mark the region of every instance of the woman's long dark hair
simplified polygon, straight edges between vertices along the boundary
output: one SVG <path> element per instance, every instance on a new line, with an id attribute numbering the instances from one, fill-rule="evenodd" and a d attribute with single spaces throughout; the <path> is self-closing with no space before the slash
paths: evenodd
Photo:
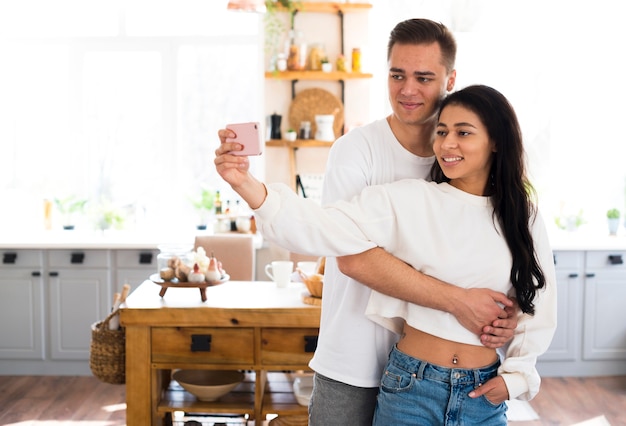
<path id="1" fill-rule="evenodd" d="M 473 85 L 453 93 L 446 97 L 442 102 L 440 111 L 449 105 L 458 105 L 476 113 L 487 130 L 489 138 L 495 145 L 492 161 L 489 180 L 485 189 L 485 194 L 490 196 L 494 207 L 494 215 L 499 223 L 512 256 L 512 265 L 510 277 L 521 309 L 524 313 L 534 314 L 534 299 L 538 290 L 546 285 L 544 274 L 537 260 L 533 241 L 529 227 L 537 212 L 533 199 L 535 195 L 534 189 L 526 177 L 524 162 L 524 154 L 521 130 L 514 109 L 503 95 L 494 89 L 483 85 Z M 432 180 L 439 183 L 449 181 L 436 161 L 431 171 Z"/>

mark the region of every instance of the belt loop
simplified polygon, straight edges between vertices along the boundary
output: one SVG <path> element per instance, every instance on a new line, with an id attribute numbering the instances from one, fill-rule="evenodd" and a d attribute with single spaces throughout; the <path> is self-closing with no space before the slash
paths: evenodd
<path id="1" fill-rule="evenodd" d="M 482 385 L 481 374 L 481 370 L 479 369 L 474 369 L 473 372 L 474 377 L 475 387 Z"/>
<path id="2" fill-rule="evenodd" d="M 416 379 L 418 380 L 422 380 L 424 375 L 424 371 L 427 365 L 427 362 L 423 361 L 419 361 L 420 364 L 418 370 L 416 374 Z"/>

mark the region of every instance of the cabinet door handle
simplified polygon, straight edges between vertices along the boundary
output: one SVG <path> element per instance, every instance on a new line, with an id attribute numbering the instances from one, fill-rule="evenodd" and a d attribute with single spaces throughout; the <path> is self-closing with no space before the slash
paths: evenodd
<path id="1" fill-rule="evenodd" d="M 49 272 L 49 276 L 51 277 L 55 277 L 59 276 L 59 273 L 55 271 L 51 271 L 53 272 Z"/>
<path id="2" fill-rule="evenodd" d="M 568 278 L 576 278 L 580 275 L 577 273 L 570 273 L 568 276 Z"/>
<path id="3" fill-rule="evenodd" d="M 312 353 L 315 352 L 317 345 L 318 340 L 318 336 L 316 335 L 314 336 L 304 336 L 305 343 L 304 348 L 304 352 L 308 353 Z"/>
<path id="4" fill-rule="evenodd" d="M 17 254 L 16 252 L 5 252 L 3 255 L 3 264 L 16 264 Z"/>
<path id="5" fill-rule="evenodd" d="M 191 335 L 191 352 L 211 352 L 211 347 L 212 335 Z"/>
<path id="6" fill-rule="evenodd" d="M 34 271 L 30 274 L 32 275 L 30 276 L 37 277 L 41 276 L 41 272 L 39 271 Z"/>
<path id="7" fill-rule="evenodd" d="M 143 264 L 141 265 L 147 264 L 151 264 L 152 262 L 153 254 L 150 252 L 144 252 L 139 254 L 139 264 Z"/>
<path id="8" fill-rule="evenodd" d="M 71 264 L 81 264 L 84 262 L 85 254 L 82 252 L 73 252 L 75 253 L 71 253 L 71 258 L 70 260 Z"/>
<path id="9" fill-rule="evenodd" d="M 586 273 L 585 276 L 587 278 L 593 278 L 595 277 L 595 273 Z"/>
<path id="10" fill-rule="evenodd" d="M 617 265 L 625 263 L 623 261 L 622 255 L 609 255 L 608 258 L 609 263 L 612 265 Z"/>

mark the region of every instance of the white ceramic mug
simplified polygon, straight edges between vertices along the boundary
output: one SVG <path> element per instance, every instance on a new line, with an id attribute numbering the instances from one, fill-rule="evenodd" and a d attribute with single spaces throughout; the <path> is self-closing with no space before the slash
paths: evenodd
<path id="1" fill-rule="evenodd" d="M 270 278 L 276 283 L 277 287 L 282 288 L 287 287 L 291 280 L 291 275 L 293 271 L 293 261 L 274 261 L 265 266 L 265 271 L 266 275 Z"/>
<path id="2" fill-rule="evenodd" d="M 312 275 L 316 273 L 317 263 L 318 262 L 312 261 L 300 261 L 298 262 L 297 263 L 297 268 L 299 268 L 302 272 L 308 276 Z"/>

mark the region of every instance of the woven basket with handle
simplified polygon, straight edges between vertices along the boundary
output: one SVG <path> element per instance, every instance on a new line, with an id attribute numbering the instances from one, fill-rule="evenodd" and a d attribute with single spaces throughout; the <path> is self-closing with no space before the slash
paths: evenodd
<path id="1" fill-rule="evenodd" d="M 109 330 L 109 322 L 114 316 L 119 314 L 119 309 L 116 309 L 107 316 L 104 320 L 95 323 L 91 325 L 92 336 L 90 350 L 90 368 L 94 376 L 105 383 L 116 384 L 125 384 L 125 330 L 121 328 L 117 330 Z"/>

